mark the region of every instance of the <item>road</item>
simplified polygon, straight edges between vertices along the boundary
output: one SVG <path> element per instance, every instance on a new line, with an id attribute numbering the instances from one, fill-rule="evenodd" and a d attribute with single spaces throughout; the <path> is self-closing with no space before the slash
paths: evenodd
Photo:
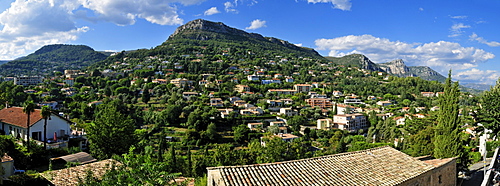
<path id="1" fill-rule="evenodd" d="M 470 179 L 466 180 L 458 180 L 459 184 L 457 185 L 466 186 L 480 186 L 484 177 L 484 168 L 483 170 L 484 165 L 483 161 L 471 165 L 469 168 L 470 172 L 469 176 L 470 175 L 471 176 Z M 488 158 L 486 162 L 486 168 L 488 167 L 490 162 L 491 162 L 491 158 Z M 461 185 L 460 183 L 461 181 Z"/>

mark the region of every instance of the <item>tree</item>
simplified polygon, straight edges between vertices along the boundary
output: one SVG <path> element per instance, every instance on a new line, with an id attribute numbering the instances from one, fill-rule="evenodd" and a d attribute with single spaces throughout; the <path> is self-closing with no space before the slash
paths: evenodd
<path id="1" fill-rule="evenodd" d="M 460 93 L 459 88 L 458 82 L 452 83 L 451 78 L 451 69 L 444 85 L 444 94 L 439 97 L 439 104 L 440 108 L 439 113 L 437 119 L 437 124 L 435 132 L 434 145 L 434 151 L 433 156 L 437 158 L 442 158 L 459 157 L 457 163 L 461 166 L 466 166 L 466 160 L 462 159 L 467 155 L 465 155 L 460 136 L 461 131 L 459 129 L 460 125 L 460 121 L 458 117 L 459 111 L 459 105 L 458 107 Z M 459 167 L 462 168 L 468 168 L 466 167 Z"/>
<path id="2" fill-rule="evenodd" d="M 105 159 L 110 158 L 114 154 L 122 154 L 127 152 L 129 148 L 135 141 L 134 136 L 135 126 L 135 122 L 130 116 L 120 112 L 113 102 L 98 107 L 99 109 L 93 122 L 89 124 L 87 130 L 90 143 L 90 152 L 96 157 L 100 159 Z"/>
<path id="3" fill-rule="evenodd" d="M 44 140 L 43 138 L 44 142 L 44 149 L 48 149 L 46 147 L 47 139 L 46 134 L 47 136 L 46 132 L 47 126 L 47 120 L 50 119 L 51 111 L 50 107 L 48 106 L 43 106 L 41 110 L 41 116 L 44 120 Z"/>
<path id="4" fill-rule="evenodd" d="M 30 150 L 30 116 L 35 110 L 35 106 L 36 106 L 32 100 L 27 100 L 24 105 L 23 112 L 27 114 L 27 125 L 26 123 L 27 131 L 27 144 L 26 142 L 27 148 L 28 153 Z"/>
<path id="5" fill-rule="evenodd" d="M 234 132 L 234 140 L 239 143 L 243 143 L 248 140 L 248 134 L 250 133 L 250 129 L 245 125 L 244 126 L 243 124 L 233 128 Z"/>
<path id="6" fill-rule="evenodd" d="M 499 136 L 500 132 L 500 103 L 497 101 L 500 100 L 500 79 L 496 81 L 496 85 L 492 87 L 489 91 L 485 91 L 480 98 L 480 104 L 481 108 L 479 109 L 478 118 L 478 122 L 482 124 L 486 128 L 492 131 L 492 138 Z"/>

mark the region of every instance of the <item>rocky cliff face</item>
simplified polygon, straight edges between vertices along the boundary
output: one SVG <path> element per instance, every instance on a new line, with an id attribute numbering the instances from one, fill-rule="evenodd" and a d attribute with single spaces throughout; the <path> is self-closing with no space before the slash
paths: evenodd
<path id="1" fill-rule="evenodd" d="M 402 59 L 398 59 L 390 62 L 377 64 L 388 73 L 395 75 L 399 77 L 419 77 L 426 80 L 437 81 L 443 82 L 446 78 L 440 74 L 429 67 L 425 66 L 406 66 L 406 65 Z"/>
<path id="2" fill-rule="evenodd" d="M 189 22 L 177 28 L 176 31 L 168 38 L 172 38 L 176 36 L 181 33 L 186 32 L 197 30 L 212 32 L 229 35 L 235 35 L 253 38 L 261 40 L 266 40 L 262 35 L 254 33 L 250 33 L 234 28 L 228 26 L 221 22 L 213 22 L 201 19 L 197 19 Z M 192 38 L 190 39 L 206 40 L 211 39 L 210 36 L 206 35 L 199 35 L 199 38 Z"/>
<path id="3" fill-rule="evenodd" d="M 412 77 L 416 75 L 412 73 L 411 73 L 410 69 L 407 67 L 402 59 L 398 59 L 385 63 L 381 63 L 378 65 L 388 73 L 399 76 L 400 77 Z"/>

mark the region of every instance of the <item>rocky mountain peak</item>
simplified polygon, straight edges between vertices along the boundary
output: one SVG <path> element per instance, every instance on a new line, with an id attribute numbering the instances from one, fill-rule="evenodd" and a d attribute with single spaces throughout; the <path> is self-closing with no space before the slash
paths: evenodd
<path id="1" fill-rule="evenodd" d="M 176 31 L 168 38 L 172 38 L 180 34 L 185 32 L 196 31 L 205 31 L 212 32 L 229 35 L 235 35 L 254 38 L 264 40 L 263 36 L 259 34 L 245 32 L 245 31 L 230 27 L 221 22 L 214 22 L 201 19 L 197 19 L 192 21 L 191 21 L 177 28 Z M 192 38 L 194 39 L 198 39 L 202 40 L 211 39 L 209 38 L 202 37 L 200 38 Z"/>
<path id="2" fill-rule="evenodd" d="M 386 72 L 400 76 L 406 77 L 411 76 L 415 76 L 415 75 L 411 73 L 409 68 L 407 67 L 402 59 L 398 59 L 385 63 L 383 63 L 379 64 L 381 68 L 383 68 Z"/>

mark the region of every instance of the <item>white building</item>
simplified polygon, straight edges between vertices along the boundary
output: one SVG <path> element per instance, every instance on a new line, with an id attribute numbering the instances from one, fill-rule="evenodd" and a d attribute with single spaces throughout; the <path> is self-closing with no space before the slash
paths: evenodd
<path id="1" fill-rule="evenodd" d="M 366 118 L 363 114 L 346 114 L 344 115 L 334 115 L 333 120 L 334 124 L 333 128 L 350 131 L 350 132 L 354 132 L 360 129 L 363 129 L 367 127 Z"/>
<path id="2" fill-rule="evenodd" d="M 30 85 L 37 85 L 41 83 L 42 83 L 42 77 L 36 76 L 27 76 L 23 77 L 15 77 L 14 80 L 14 84 L 17 85 L 29 86 Z"/>
<path id="3" fill-rule="evenodd" d="M 45 137 L 43 133 L 44 124 L 44 120 L 41 116 L 41 109 L 35 109 L 35 111 L 30 114 L 30 132 L 29 137 L 35 140 L 42 141 L 46 138 L 51 139 L 55 136 L 60 139 L 65 136 L 69 136 L 71 131 L 70 127 L 71 121 L 65 119 L 57 114 L 51 113 L 50 120 L 47 120 L 47 132 Z M 21 138 L 26 140 L 28 135 L 27 134 L 27 129 L 26 125 L 27 119 L 27 114 L 23 112 L 23 107 L 11 107 L 0 110 L 0 128 L 8 135 Z"/>

